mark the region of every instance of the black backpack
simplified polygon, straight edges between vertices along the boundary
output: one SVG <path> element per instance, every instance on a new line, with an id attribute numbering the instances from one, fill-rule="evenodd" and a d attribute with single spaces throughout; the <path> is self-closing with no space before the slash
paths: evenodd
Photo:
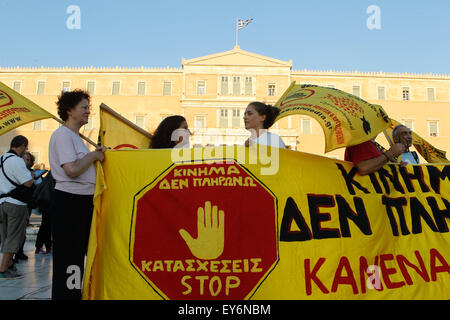
<path id="1" fill-rule="evenodd" d="M 55 181 L 50 171 L 49 171 L 43 179 L 41 183 L 37 185 L 36 189 L 34 191 L 32 198 L 32 208 L 38 208 L 42 210 L 49 210 L 53 197 L 53 193 L 55 185 Z"/>
<path id="2" fill-rule="evenodd" d="M 8 193 L 0 195 L 0 198 L 9 197 L 21 201 L 25 203 L 29 206 L 31 206 L 33 193 L 36 188 L 34 184 L 30 187 L 25 187 L 24 185 L 20 185 L 16 183 L 7 176 L 4 169 L 4 164 L 6 160 L 14 156 L 15 155 L 12 155 L 5 158 L 2 155 L 0 166 L 4 175 L 8 181 L 16 187 L 16 188 L 11 191 Z"/>

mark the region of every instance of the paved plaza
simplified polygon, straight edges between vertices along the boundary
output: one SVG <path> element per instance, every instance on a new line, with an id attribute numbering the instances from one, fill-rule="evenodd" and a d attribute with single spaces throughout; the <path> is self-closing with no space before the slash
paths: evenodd
<path id="1" fill-rule="evenodd" d="M 30 221 L 30 225 L 27 229 L 27 240 L 24 247 L 24 253 L 28 256 L 28 260 L 20 260 L 16 265 L 18 272 L 22 274 L 22 278 L 11 280 L 0 279 L 0 300 L 49 300 L 51 297 L 52 260 L 52 254 L 35 254 L 35 242 L 36 236 L 40 223 L 40 217 L 32 214 Z"/>

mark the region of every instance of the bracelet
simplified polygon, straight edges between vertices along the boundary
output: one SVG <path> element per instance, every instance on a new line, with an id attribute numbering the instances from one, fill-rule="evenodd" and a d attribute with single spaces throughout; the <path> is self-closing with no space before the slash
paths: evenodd
<path id="1" fill-rule="evenodd" d="M 387 156 L 386 152 L 381 153 L 386 157 L 387 161 L 387 162 L 391 161 L 389 157 Z"/>

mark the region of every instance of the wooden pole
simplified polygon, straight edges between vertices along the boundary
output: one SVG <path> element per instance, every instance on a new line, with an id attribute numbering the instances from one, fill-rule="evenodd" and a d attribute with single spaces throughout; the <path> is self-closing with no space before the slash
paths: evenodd
<path id="1" fill-rule="evenodd" d="M 90 144 L 96 147 L 99 147 L 99 145 L 91 140 L 87 137 L 80 133 L 79 132 L 79 136 Z M 57 117 L 55 116 L 51 117 L 62 125 L 65 125 L 64 121 L 63 121 Z"/>
<path id="2" fill-rule="evenodd" d="M 386 130 L 383 131 L 383 132 L 385 136 L 385 137 L 388 141 L 389 145 L 392 146 L 394 144 Z"/>

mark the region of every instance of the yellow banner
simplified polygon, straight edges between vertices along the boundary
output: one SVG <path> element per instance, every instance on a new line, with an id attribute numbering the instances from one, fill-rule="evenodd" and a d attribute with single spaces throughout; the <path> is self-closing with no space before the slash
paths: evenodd
<path id="1" fill-rule="evenodd" d="M 291 115 L 306 115 L 311 117 L 318 121 L 324 132 L 325 136 L 325 152 L 344 147 L 358 144 L 370 140 L 389 126 L 389 119 L 385 111 L 381 106 L 368 103 L 360 98 L 337 89 L 312 85 L 298 85 L 294 81 L 274 106 L 281 108 L 280 113 L 276 120 Z"/>
<path id="2" fill-rule="evenodd" d="M 122 149 L 126 148 L 130 149 L 145 149 L 149 148 L 151 138 L 151 134 L 139 127 L 104 104 L 100 104 L 100 119 L 99 142 L 101 145 L 115 149 Z"/>
<path id="3" fill-rule="evenodd" d="M 442 150 L 436 148 L 428 142 L 413 131 L 412 134 L 412 144 L 425 160 L 429 163 L 445 163 L 450 162 L 446 157 L 446 152 Z M 386 135 L 387 133 L 392 140 L 393 136 L 392 134 L 393 130 L 396 126 L 402 124 L 394 119 L 390 119 L 392 124 L 386 129 Z"/>
<path id="4" fill-rule="evenodd" d="M 7 86 L 0 81 L 0 135 L 25 124 L 39 120 L 49 118 L 55 118 L 52 114 L 43 109 L 33 102 Z"/>
<path id="5" fill-rule="evenodd" d="M 360 177 L 350 163 L 311 154 L 261 146 L 159 150 L 129 150 L 107 151 L 102 170 L 98 170 L 94 212 L 83 291 L 83 299 L 226 299 L 450 299 L 450 232 L 450 165 L 409 165 L 403 168 L 396 164 L 387 165 L 374 174 Z"/>

